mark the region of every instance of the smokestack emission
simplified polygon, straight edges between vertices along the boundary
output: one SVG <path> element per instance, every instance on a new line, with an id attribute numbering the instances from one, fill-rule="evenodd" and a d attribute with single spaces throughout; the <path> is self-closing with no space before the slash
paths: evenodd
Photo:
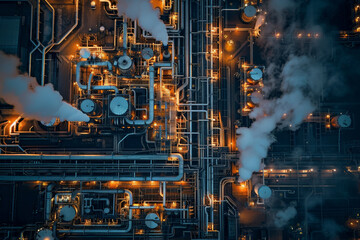
<path id="1" fill-rule="evenodd" d="M 164 46 L 168 46 L 168 36 L 165 24 L 160 19 L 160 15 L 159 10 L 154 9 L 149 1 L 150 0 L 118 0 L 117 6 L 118 10 L 118 16 L 124 15 L 130 18 L 134 21 L 134 20 L 138 20 L 140 27 L 149 32 L 150 32 L 155 39 L 162 42 Z"/>
<path id="2" fill-rule="evenodd" d="M 297 215 L 297 211 L 294 206 L 289 206 L 289 207 L 283 210 L 278 211 L 275 215 L 274 218 L 274 223 L 276 227 L 281 228 L 283 227 L 292 219 Z"/>
<path id="3" fill-rule="evenodd" d="M 319 97 L 326 81 L 325 66 L 325 60 L 309 56 L 309 51 L 300 47 L 293 42 L 285 44 L 275 38 L 271 39 L 267 38 L 263 39 L 260 37 L 259 41 L 265 52 L 268 64 L 266 69 L 263 92 L 265 96 L 259 99 L 258 107 L 257 105 L 249 115 L 254 121 L 249 128 L 245 127 L 238 128 L 236 132 L 238 135 L 237 142 L 237 146 L 240 152 L 239 170 L 240 180 L 244 181 L 250 179 L 253 172 L 259 171 L 262 159 L 266 157 L 269 148 L 276 140 L 272 133 L 276 130 L 286 129 L 295 130 L 308 115 L 316 109 L 316 101 Z M 263 25 L 263 31 L 267 34 L 280 30 L 283 35 L 292 35 L 295 28 L 299 23 L 296 17 L 285 19 L 284 14 L 291 12 L 296 8 L 298 3 L 294 0 L 281 1 L 279 0 L 270 0 L 268 4 L 269 9 L 273 9 L 271 18 L 267 25 Z M 324 47 L 319 46 L 320 56 L 330 51 Z M 255 27 L 258 28 L 264 23 L 264 19 L 259 17 Z M 271 97 L 274 92 L 277 97 Z"/>
<path id="4" fill-rule="evenodd" d="M 13 105 L 15 111 L 24 117 L 41 121 L 48 122 L 55 118 L 59 118 L 62 121 L 90 121 L 89 117 L 62 100 L 63 99 L 59 92 L 55 91 L 52 84 L 48 84 L 41 86 L 37 83 L 36 79 L 25 75 L 20 75 L 18 68 L 20 62 L 17 57 L 8 55 L 0 51 L 0 97 L 4 99 L 9 104 Z"/>

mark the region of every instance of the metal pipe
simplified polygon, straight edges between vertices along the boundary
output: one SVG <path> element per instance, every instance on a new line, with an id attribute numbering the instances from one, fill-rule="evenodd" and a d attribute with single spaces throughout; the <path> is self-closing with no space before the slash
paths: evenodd
<path id="1" fill-rule="evenodd" d="M 233 182 L 235 181 L 235 177 L 226 177 L 222 179 L 221 178 L 220 185 L 220 196 L 219 203 L 220 207 L 219 214 L 220 225 L 219 228 L 220 233 L 220 237 L 222 240 L 224 235 L 223 224 L 223 210 L 224 192 L 224 188 L 227 183 Z"/>
<path id="2" fill-rule="evenodd" d="M 126 118 L 125 119 L 128 124 L 133 125 L 149 125 L 153 122 L 154 118 L 154 97 L 155 93 L 154 88 L 155 69 L 156 67 L 160 67 L 160 72 L 162 67 L 171 67 L 171 64 L 167 62 L 159 62 L 161 63 L 156 63 L 152 66 L 149 67 L 149 114 L 147 120 L 133 120 Z"/>
<path id="3" fill-rule="evenodd" d="M 149 69 L 149 114 L 147 119 L 145 120 L 133 120 L 126 118 L 125 119 L 128 124 L 135 125 L 149 125 L 153 122 L 154 118 L 154 76 L 155 73 L 153 72 L 155 71 L 153 66 L 150 66 Z"/>
<path id="4" fill-rule="evenodd" d="M 127 18 L 123 17 L 123 42 L 124 54 L 126 54 L 127 44 Z"/>
<path id="5" fill-rule="evenodd" d="M 46 221 L 49 221 L 50 219 L 51 213 L 51 209 L 52 193 L 52 189 L 53 189 L 55 185 L 53 184 L 51 184 L 47 186 L 46 190 L 45 205 L 45 217 Z"/>
<path id="6" fill-rule="evenodd" d="M 0 160 L 42 160 L 111 160 L 129 160 L 133 159 L 140 160 L 162 160 L 166 161 L 170 158 L 175 158 L 179 160 L 178 169 L 178 174 L 174 176 L 159 176 L 155 177 L 151 176 L 128 177 L 120 176 L 9 176 L 0 176 L 0 180 L 17 181 L 179 181 L 182 179 L 184 172 L 184 160 L 181 154 L 173 153 L 170 155 L 102 155 L 52 155 L 30 154 L 0 154 Z"/>
<path id="7" fill-rule="evenodd" d="M 106 229 L 103 228 L 99 229 L 94 226 L 91 229 L 87 228 L 83 228 L 85 227 L 80 225 L 81 229 L 62 229 L 57 231 L 60 233 L 73 233 L 92 234 L 113 233 L 124 233 L 129 232 L 132 228 L 132 211 L 133 199 L 132 192 L 126 189 L 124 190 L 113 190 L 113 191 L 117 191 L 120 193 L 124 193 L 124 192 L 129 195 L 129 220 L 128 227 L 125 229 L 114 229 L 109 227 L 112 225 L 108 225 L 108 228 Z M 88 191 L 101 192 L 106 191 L 110 191 L 112 190 L 85 190 Z M 115 228 L 118 225 L 114 225 Z M 84 192 L 86 191 L 81 191 Z"/>
<path id="8" fill-rule="evenodd" d="M 110 72 L 111 70 L 112 72 L 112 64 L 108 61 L 98 62 L 84 61 L 80 61 L 82 62 L 78 62 L 76 66 L 76 82 L 79 87 L 80 88 L 84 90 L 88 90 L 88 94 L 89 92 L 89 87 L 90 89 L 99 90 L 114 90 L 117 95 L 119 92 L 118 88 L 115 86 L 91 86 L 91 84 L 92 72 L 89 77 L 88 83 L 89 84 L 85 85 L 80 82 L 80 78 L 81 72 L 80 73 L 81 67 L 88 66 L 107 66 Z"/>
<path id="9" fill-rule="evenodd" d="M 91 81 L 93 76 L 93 72 L 91 72 L 89 76 L 87 90 L 88 95 L 90 95 L 91 91 Z"/>
<path id="10" fill-rule="evenodd" d="M 163 198 L 163 205 L 165 208 L 166 204 L 166 182 L 163 182 L 162 187 L 163 185 L 163 192 L 162 190 Z"/>
<path id="11" fill-rule="evenodd" d="M 58 42 L 54 43 L 52 47 L 55 45 L 58 45 L 62 43 L 65 39 L 78 25 L 78 16 L 79 4 L 79 0 L 75 0 L 76 13 L 75 14 L 75 23 L 69 30 Z"/>

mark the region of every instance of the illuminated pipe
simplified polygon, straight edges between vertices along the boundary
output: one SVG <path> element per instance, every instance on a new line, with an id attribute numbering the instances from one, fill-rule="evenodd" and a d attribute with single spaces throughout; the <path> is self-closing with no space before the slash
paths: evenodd
<path id="1" fill-rule="evenodd" d="M 93 72 L 91 72 L 89 76 L 87 90 L 89 96 L 91 92 L 91 81 L 93 76 Z"/>
<path id="2" fill-rule="evenodd" d="M 163 196 L 163 205 L 165 208 L 166 204 L 166 182 L 163 182 L 163 188 L 162 192 Z"/>
<path id="3" fill-rule="evenodd" d="M 225 186 L 227 183 L 231 183 L 235 182 L 235 177 L 225 177 L 221 179 L 220 184 L 220 196 L 219 203 L 220 207 L 219 216 L 219 223 L 220 238 L 223 239 L 224 232 L 223 227 L 224 218 L 223 213 L 224 208 L 223 207 L 224 199 L 224 195 L 225 191 L 224 190 Z"/>
<path id="4" fill-rule="evenodd" d="M 48 185 L 46 189 L 45 206 L 45 218 L 48 222 L 50 219 L 51 213 L 51 209 L 52 193 L 52 189 L 54 188 L 54 184 L 49 184 L 51 185 Z"/>
<path id="5" fill-rule="evenodd" d="M 177 158 L 179 162 L 178 169 L 178 174 L 175 176 L 165 176 L 153 177 L 149 176 L 141 177 L 133 177 L 111 176 L 42 176 L 0 176 L 0 180 L 17 181 L 179 181 L 182 179 L 184 172 L 184 160 L 181 154 L 173 153 L 170 155 L 102 155 L 52 155 L 30 154 L 0 154 L 0 160 L 69 160 L 133 160 L 168 160 L 170 156 L 170 158 Z"/>
<path id="6" fill-rule="evenodd" d="M 126 22 L 127 20 L 124 16 L 123 19 L 123 43 L 124 53 L 126 52 L 127 46 L 127 22 Z"/>
<path id="7" fill-rule="evenodd" d="M 125 229 L 112 229 L 112 227 L 117 227 L 117 225 L 110 225 L 106 226 L 109 228 L 105 229 L 101 228 L 102 229 L 97 229 L 96 226 L 91 226 L 91 229 L 84 228 L 84 225 L 80 225 L 78 226 L 82 228 L 80 229 L 62 229 L 57 231 L 60 233 L 73 233 L 92 234 L 113 233 L 125 233 L 131 231 L 132 227 L 132 211 L 133 199 L 132 192 L 126 189 L 124 190 L 84 190 L 80 192 L 86 192 L 107 193 L 124 193 L 128 194 L 129 198 L 129 223 L 127 228 Z"/>
<path id="8" fill-rule="evenodd" d="M 154 118 L 154 93 L 155 93 L 154 89 L 155 67 L 169 67 L 172 65 L 171 64 L 167 62 L 164 62 L 160 63 L 156 63 L 152 66 L 149 67 L 149 114 L 147 120 L 133 120 L 126 118 L 125 119 L 128 124 L 133 125 L 149 125 L 153 122 Z"/>
<path id="9" fill-rule="evenodd" d="M 100 0 L 100 2 L 107 3 L 110 10 L 117 10 L 117 6 L 115 5 L 116 6 L 112 6 L 110 0 Z"/>
<path id="10" fill-rule="evenodd" d="M 78 22 L 79 22 L 78 20 L 79 0 L 75 0 L 75 8 L 76 6 L 75 14 L 76 12 L 75 19 L 75 24 L 70 28 L 68 32 L 64 33 L 66 34 L 57 42 L 53 44 L 55 45 L 58 45 L 62 43 L 69 34 L 78 26 Z"/>
<path id="11" fill-rule="evenodd" d="M 153 122 L 154 118 L 154 71 L 155 71 L 153 66 L 150 66 L 149 69 L 149 111 L 148 119 L 146 120 L 131 120 L 127 118 L 125 118 L 125 119 L 128 124 L 135 125 L 149 125 Z"/>
<path id="12" fill-rule="evenodd" d="M 90 74 L 88 82 L 88 85 L 85 85 L 81 84 L 80 79 L 80 73 L 81 67 L 86 66 L 107 66 L 110 72 L 111 70 L 112 72 L 112 65 L 109 61 L 97 62 L 82 61 L 78 63 L 77 62 L 76 71 L 76 80 L 78 87 L 84 90 L 88 90 L 88 94 L 89 92 L 89 87 L 90 89 L 99 90 L 114 90 L 117 95 L 119 92 L 118 88 L 115 86 L 91 86 L 91 81 L 92 73 Z"/>
<path id="13" fill-rule="evenodd" d="M 51 50 L 53 46 L 61 44 L 70 33 L 77 27 L 78 23 L 78 16 L 79 0 L 76 0 L 76 8 L 75 23 L 71 28 L 58 42 L 49 44 L 45 47 L 44 48 L 42 54 L 42 62 L 41 81 L 41 82 L 42 87 L 45 83 L 45 59 L 46 53 L 47 53 Z M 54 39 L 54 21 L 55 11 L 54 9 L 48 1 L 45 2 L 51 7 L 53 13 L 53 17 L 52 22 L 53 20 L 52 26 L 53 24 L 52 35 L 52 43 Z M 39 8 L 40 6 L 40 0 L 39 2 Z M 39 35 L 39 30 L 38 33 Z"/>

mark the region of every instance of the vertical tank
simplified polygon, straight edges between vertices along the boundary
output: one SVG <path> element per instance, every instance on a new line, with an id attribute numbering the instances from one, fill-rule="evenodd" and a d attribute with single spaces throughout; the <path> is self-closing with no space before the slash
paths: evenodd
<path id="1" fill-rule="evenodd" d="M 267 186 L 263 184 L 259 183 L 254 186 L 254 192 L 262 199 L 267 199 L 271 197 L 272 193 L 271 189 Z"/>
<path id="2" fill-rule="evenodd" d="M 123 115 L 127 113 L 129 108 L 129 104 L 128 100 L 123 97 L 119 96 L 115 96 L 110 102 L 110 104 L 109 106 L 110 110 L 114 115 L 119 116 Z"/>
<path id="3" fill-rule="evenodd" d="M 339 115 L 332 118 L 331 121 L 331 125 L 336 128 L 346 128 L 350 127 L 352 120 L 351 122 L 351 117 L 349 115 L 343 114 L 344 115 Z"/>
<path id="4" fill-rule="evenodd" d="M 263 73 L 261 69 L 257 68 L 254 68 L 250 69 L 247 73 L 247 82 L 251 84 L 256 84 L 262 79 L 263 75 Z"/>
<path id="5" fill-rule="evenodd" d="M 241 17 L 242 21 L 246 23 L 249 23 L 253 20 L 255 16 L 257 11 L 255 7 L 251 5 L 248 6 L 247 6 L 242 10 Z"/>

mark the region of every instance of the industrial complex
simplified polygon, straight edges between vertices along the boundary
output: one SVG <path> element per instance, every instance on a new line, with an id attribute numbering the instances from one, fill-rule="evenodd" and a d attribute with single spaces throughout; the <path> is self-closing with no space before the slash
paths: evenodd
<path id="1" fill-rule="evenodd" d="M 134 239 L 163 240 L 167 239 L 272 240 L 360 240 L 360 222 L 360 90 L 360 0 L 133 0 L 7 0 L 0 3 L 0 240 Z"/>

